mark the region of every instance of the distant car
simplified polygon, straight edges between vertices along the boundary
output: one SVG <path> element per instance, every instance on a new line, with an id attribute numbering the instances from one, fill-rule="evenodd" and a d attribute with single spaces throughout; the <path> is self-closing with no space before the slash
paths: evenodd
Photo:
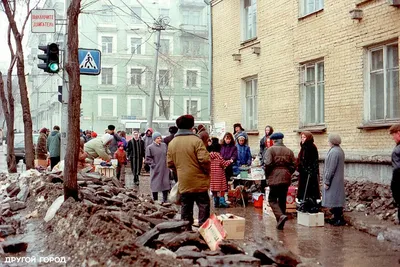
<path id="1" fill-rule="evenodd" d="M 25 164 L 25 148 L 24 137 L 24 133 L 19 133 L 14 135 L 14 151 L 17 163 L 22 159 Z M 39 134 L 33 134 L 33 135 L 34 151 L 38 140 Z M 5 154 L 7 154 L 7 152 L 5 149 Z"/>

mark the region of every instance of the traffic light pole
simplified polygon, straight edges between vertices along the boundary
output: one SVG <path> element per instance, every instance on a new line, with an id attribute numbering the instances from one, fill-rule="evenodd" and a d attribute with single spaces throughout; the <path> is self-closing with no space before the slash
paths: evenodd
<path id="1" fill-rule="evenodd" d="M 62 92 L 61 115 L 61 125 L 60 129 L 61 133 L 61 152 L 60 159 L 62 160 L 65 158 L 67 146 L 67 142 L 68 120 L 68 110 L 69 88 L 69 83 L 68 74 L 66 70 L 66 63 L 68 56 L 68 48 L 67 44 L 68 36 L 68 20 L 69 20 L 67 12 L 68 8 L 70 5 L 70 0 L 65 0 L 65 16 L 67 23 L 65 27 L 63 57 L 63 79 Z"/>

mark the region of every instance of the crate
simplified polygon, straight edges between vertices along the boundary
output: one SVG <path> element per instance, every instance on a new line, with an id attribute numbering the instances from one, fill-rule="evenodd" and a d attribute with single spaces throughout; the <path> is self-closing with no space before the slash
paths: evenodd
<path id="1" fill-rule="evenodd" d="M 323 212 L 315 213 L 305 213 L 297 211 L 297 223 L 304 226 L 313 227 L 320 226 L 324 226 L 324 214 Z"/>
<path id="2" fill-rule="evenodd" d="M 97 169 L 98 172 L 103 175 L 110 178 L 115 177 L 116 177 L 116 170 L 115 168 L 111 166 L 112 167 L 108 167 L 98 166 Z"/>

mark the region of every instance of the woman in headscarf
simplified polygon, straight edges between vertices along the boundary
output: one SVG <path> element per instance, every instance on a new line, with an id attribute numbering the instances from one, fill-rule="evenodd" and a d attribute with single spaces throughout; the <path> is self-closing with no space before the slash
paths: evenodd
<path id="1" fill-rule="evenodd" d="M 248 136 L 244 129 L 240 123 L 235 123 L 233 126 L 233 131 L 234 129 L 233 133 L 234 139 L 237 144 L 238 141 L 237 139 L 240 133 L 242 135 L 246 138 L 246 145 L 248 141 Z"/>
<path id="2" fill-rule="evenodd" d="M 323 177 L 323 183 L 322 206 L 329 208 L 333 215 L 332 219 L 327 220 L 327 222 L 335 226 L 340 226 L 346 224 L 343 217 L 343 208 L 345 204 L 344 172 L 344 168 L 345 154 L 340 146 L 341 142 L 341 138 L 338 134 L 334 134 L 330 133 L 328 137 L 328 143 L 331 148 L 328 152 L 326 157 L 325 162 Z"/>
<path id="3" fill-rule="evenodd" d="M 47 146 L 47 132 L 48 132 L 47 128 L 42 128 L 40 131 L 40 135 L 39 135 L 36 147 L 36 157 L 38 161 L 38 165 L 43 167 L 47 167 L 48 163 L 47 160 L 48 156 L 47 149 L 46 144 Z"/>
<path id="4" fill-rule="evenodd" d="M 308 131 L 301 132 L 301 140 L 300 144 L 301 148 L 297 160 L 297 169 L 299 173 L 299 178 L 297 198 L 301 201 L 301 200 L 309 198 L 312 199 L 316 204 L 316 200 L 320 198 L 319 175 L 319 162 L 318 164 L 319 157 L 317 147 L 315 146 L 313 137 L 312 133 Z"/>
<path id="5" fill-rule="evenodd" d="M 154 201 L 158 201 L 158 193 L 162 191 L 163 199 L 163 203 L 167 202 L 168 193 L 171 188 L 170 180 L 169 177 L 170 171 L 168 168 L 166 163 L 167 161 L 166 154 L 167 156 L 167 145 L 162 142 L 162 135 L 158 132 L 152 133 L 153 143 L 146 148 L 146 153 L 145 163 L 150 166 L 150 175 L 151 181 L 150 186 L 152 193 Z"/>

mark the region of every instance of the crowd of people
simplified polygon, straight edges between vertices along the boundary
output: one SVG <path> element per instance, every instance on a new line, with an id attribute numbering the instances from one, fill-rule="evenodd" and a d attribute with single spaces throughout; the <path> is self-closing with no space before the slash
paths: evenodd
<path id="1" fill-rule="evenodd" d="M 115 132 L 115 125 L 109 125 L 104 134 L 98 137 L 96 133 L 91 131 L 81 131 L 80 148 L 78 170 L 87 167 L 89 162 L 97 157 L 109 162 L 113 158 L 118 160 L 117 177 L 124 184 L 125 168 L 129 161 L 135 185 L 139 185 L 139 180 L 142 169 L 150 173 L 150 187 L 154 201 L 158 201 L 158 194 L 162 193 L 162 202 L 167 202 L 169 192 L 173 183 L 178 182 L 180 197 L 182 219 L 193 222 L 193 206 L 195 202 L 199 208 L 199 224 L 205 223 L 210 214 L 210 201 L 209 192 L 211 192 L 215 208 L 229 208 L 227 197 L 229 179 L 251 166 L 253 158 L 248 143 L 248 135 L 239 122 L 233 125 L 233 133 L 226 132 L 221 140 L 216 137 L 210 137 L 204 125 L 194 126 L 194 117 L 190 115 L 183 115 L 176 120 L 176 125 L 169 128 L 170 135 L 163 138 L 160 133 L 150 128 L 141 134 L 137 131 L 133 131 L 131 140 L 127 141 L 125 131 Z M 318 212 L 320 199 L 323 207 L 329 208 L 333 216 L 327 222 L 336 226 L 344 225 L 343 208 L 345 204 L 344 171 L 345 154 L 340 146 L 341 140 L 340 135 L 332 133 L 328 135 L 329 150 L 326 156 L 322 176 L 319 170 L 319 154 L 311 132 L 305 131 L 301 133 L 300 151 L 296 158 L 293 151 L 283 144 L 284 134 L 280 132 L 274 132 L 273 126 L 267 125 L 259 144 L 260 148 L 258 156 L 265 173 L 265 180 L 261 181 L 262 192 L 268 184 L 269 190 L 268 201 L 275 215 L 278 229 L 283 229 L 286 221 L 286 198 L 289 186 L 291 185 L 293 173 L 298 172 L 298 183 L 297 198 L 300 202 L 299 211 Z M 41 129 L 36 151 L 37 159 L 49 158 L 52 169 L 60 160 L 60 135 L 58 126 L 54 126 L 51 133 L 45 128 Z M 392 189 L 395 202 L 400 203 L 399 191 L 400 175 L 400 123 L 391 127 L 389 131 L 397 145 L 392 154 L 393 170 Z"/>

